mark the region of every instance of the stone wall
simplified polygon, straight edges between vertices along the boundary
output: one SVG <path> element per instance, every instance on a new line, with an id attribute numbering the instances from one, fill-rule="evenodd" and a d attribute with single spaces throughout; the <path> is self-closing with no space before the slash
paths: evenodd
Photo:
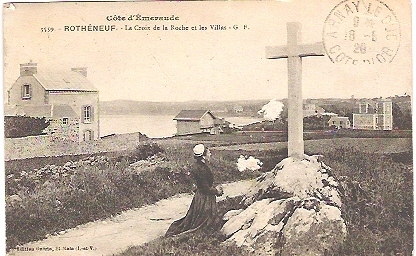
<path id="1" fill-rule="evenodd" d="M 36 136 L 32 136 L 21 138 L 5 138 L 5 149 L 4 156 L 5 160 L 28 158 L 47 156 L 53 156 L 90 153 L 114 151 L 118 150 L 133 149 L 138 145 L 140 141 L 144 140 L 146 137 L 139 133 L 130 133 L 128 134 L 121 134 L 109 136 L 98 140 L 78 143 L 66 140 L 60 140 L 46 135 Z"/>
<path id="2" fill-rule="evenodd" d="M 56 140 L 67 140 L 75 142 L 79 142 L 79 122 L 78 118 L 72 118 L 72 117 L 67 119 L 67 123 L 66 124 L 64 123 L 62 118 L 56 119 L 52 119 L 50 120 L 50 124 L 45 130 L 46 133 L 55 138 L 53 139 Z"/>

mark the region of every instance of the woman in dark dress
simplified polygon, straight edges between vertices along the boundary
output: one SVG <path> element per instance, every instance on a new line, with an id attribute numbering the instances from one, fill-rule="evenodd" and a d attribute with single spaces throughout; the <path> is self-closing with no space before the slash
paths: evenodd
<path id="1" fill-rule="evenodd" d="M 214 230 L 218 228 L 221 221 L 218 215 L 218 212 L 216 200 L 216 196 L 221 196 L 223 193 L 221 186 L 217 188 L 213 187 L 213 175 L 210 169 L 207 165 L 211 155 L 210 151 L 203 144 L 199 144 L 194 147 L 193 151 L 196 162 L 192 168 L 191 173 L 195 181 L 197 189 L 189 209 L 186 216 L 172 223 L 166 233 L 166 237 L 192 232 L 201 229 L 209 229 Z"/>

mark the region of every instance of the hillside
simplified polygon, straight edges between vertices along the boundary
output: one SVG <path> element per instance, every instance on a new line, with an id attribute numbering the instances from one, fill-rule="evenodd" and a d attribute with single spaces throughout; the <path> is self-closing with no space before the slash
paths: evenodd
<path id="1" fill-rule="evenodd" d="M 156 102 L 140 101 L 126 100 L 100 101 L 100 110 L 102 115 L 175 115 L 185 109 L 193 110 L 198 109 L 206 109 L 210 110 L 215 114 L 221 117 L 233 116 L 258 117 L 257 112 L 270 101 L 265 99 L 263 100 L 251 100 L 229 101 L 198 101 L 176 102 Z M 341 116 L 349 116 L 352 120 L 352 114 L 360 99 L 348 98 L 350 99 L 331 98 L 326 99 L 305 99 L 304 103 L 313 103 L 323 108 L 327 112 L 337 113 Z M 392 100 L 394 105 L 398 107 L 395 111 L 400 110 L 400 115 L 404 115 L 411 116 L 411 101 L 410 96 L 393 96 L 395 97 L 388 97 Z M 287 110 L 285 107 L 282 116 L 287 116 Z M 287 106 L 287 99 L 280 100 Z"/>
<path id="2" fill-rule="evenodd" d="M 232 115 L 239 114 L 237 115 L 248 116 L 257 115 L 257 111 L 261 109 L 269 100 L 256 100 L 234 101 L 198 101 L 176 102 L 149 102 L 125 100 L 116 100 L 114 101 L 104 101 L 100 102 L 100 106 L 101 114 L 108 115 L 127 115 L 131 114 L 156 115 L 174 115 L 185 109 L 209 109 L 214 113 L 219 114 L 222 116 Z M 235 108 L 238 108 L 241 107 L 243 111 L 236 113 Z"/>

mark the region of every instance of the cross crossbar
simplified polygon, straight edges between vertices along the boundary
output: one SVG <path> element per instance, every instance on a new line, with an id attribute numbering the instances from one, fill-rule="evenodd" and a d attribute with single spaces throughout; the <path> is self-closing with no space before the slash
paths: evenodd
<path id="1" fill-rule="evenodd" d="M 297 57 L 320 56 L 325 56 L 325 52 L 322 42 L 317 42 L 319 43 L 305 44 L 301 45 L 297 45 L 295 49 L 296 50 L 295 52 L 291 52 L 288 46 L 267 46 L 266 49 L 266 58 L 269 59 L 276 59 L 292 57 Z"/>

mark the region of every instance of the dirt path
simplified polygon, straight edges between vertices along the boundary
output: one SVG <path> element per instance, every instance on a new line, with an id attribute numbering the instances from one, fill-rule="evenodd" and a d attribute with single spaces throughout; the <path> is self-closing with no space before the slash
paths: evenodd
<path id="1" fill-rule="evenodd" d="M 51 236 L 44 240 L 40 241 L 32 242 L 20 247 L 20 251 L 14 250 L 7 255 L 28 255 L 33 256 L 42 255 L 86 255 L 91 256 L 116 254 L 125 250 L 130 246 L 143 244 L 163 235 L 171 223 L 175 220 L 185 215 L 193 196 L 189 194 L 181 194 L 170 198 L 162 200 L 154 204 L 127 211 L 113 218 L 88 223 L 74 228 L 55 236 Z M 217 200 L 222 200 L 227 197 L 234 197 L 244 193 L 254 181 L 240 181 L 235 183 L 224 184 L 224 195 Z"/>

